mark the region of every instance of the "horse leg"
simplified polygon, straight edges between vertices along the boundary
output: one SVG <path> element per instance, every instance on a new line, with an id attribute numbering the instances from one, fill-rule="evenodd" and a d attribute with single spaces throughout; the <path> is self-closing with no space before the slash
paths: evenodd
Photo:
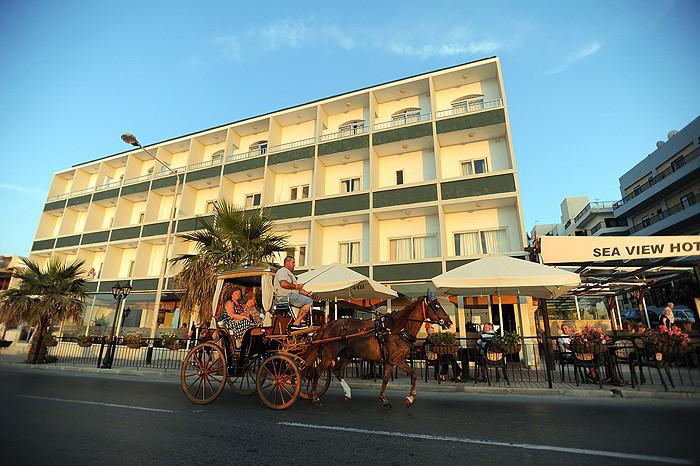
<path id="1" fill-rule="evenodd" d="M 409 395 L 405 399 L 405 403 L 406 407 L 410 408 L 413 403 L 417 393 L 416 388 L 417 377 L 414 370 L 405 360 L 401 360 L 395 365 L 400 369 L 406 374 L 410 376 L 412 385 Z"/>
<path id="2" fill-rule="evenodd" d="M 350 360 L 345 353 L 341 353 L 341 356 L 339 362 L 333 370 L 334 375 L 343 388 L 344 394 L 344 400 L 351 400 L 352 396 L 351 388 L 347 383 L 342 376 L 345 367 Z"/>
<path id="3" fill-rule="evenodd" d="M 332 356 L 332 353 L 324 348 L 322 352 L 322 358 L 315 371 L 312 371 L 312 386 L 311 401 L 314 406 L 321 406 L 322 404 L 319 397 L 317 395 L 317 386 L 320 374 L 324 373 L 331 364 L 334 359 Z"/>
<path id="4" fill-rule="evenodd" d="M 393 369 L 393 365 L 385 363 L 384 368 L 383 381 L 379 396 L 380 401 L 382 401 L 384 408 L 391 408 L 392 405 L 386 396 L 386 392 L 388 383 L 391 377 L 391 374 Z"/>

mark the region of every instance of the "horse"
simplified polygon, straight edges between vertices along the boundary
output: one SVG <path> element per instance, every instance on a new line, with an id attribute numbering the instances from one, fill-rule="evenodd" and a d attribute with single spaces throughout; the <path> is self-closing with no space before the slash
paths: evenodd
<path id="1" fill-rule="evenodd" d="M 345 365 L 354 357 L 376 362 L 384 361 L 383 383 L 378 397 L 386 409 L 392 406 L 386 395 L 386 390 L 394 365 L 411 377 L 411 391 L 405 399 L 405 407 L 411 407 L 416 396 L 416 385 L 417 377 L 412 367 L 407 363 L 406 358 L 423 322 L 428 321 L 436 323 L 446 330 L 452 325 L 452 321 L 436 298 L 430 295 L 421 298 L 395 313 L 385 316 L 384 330 L 377 334 L 374 320 L 336 320 L 328 323 L 319 330 L 305 356 L 305 376 L 312 378 L 312 403 L 318 407 L 321 403 L 316 394 L 316 389 L 319 376 L 325 372 L 328 367 L 333 367 L 333 373 L 343 388 L 345 400 L 351 400 L 351 390 L 342 376 Z M 319 352 L 322 360 L 316 365 Z M 313 374 L 308 375 L 314 367 Z"/>

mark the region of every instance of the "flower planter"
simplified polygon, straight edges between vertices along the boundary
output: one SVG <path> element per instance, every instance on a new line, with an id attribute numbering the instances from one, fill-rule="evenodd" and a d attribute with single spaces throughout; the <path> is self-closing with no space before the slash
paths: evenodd
<path id="1" fill-rule="evenodd" d="M 457 354 L 459 346 L 457 345 L 435 345 L 432 349 L 436 354 L 441 355 L 450 355 Z"/>
<path id="2" fill-rule="evenodd" d="M 140 343 L 127 343 L 126 346 L 131 349 L 138 349 L 145 346 Z"/>
<path id="3" fill-rule="evenodd" d="M 180 349 L 181 347 L 180 343 L 179 342 L 177 343 L 168 345 L 164 345 L 164 347 L 172 351 L 176 351 Z"/>
<path id="4" fill-rule="evenodd" d="M 516 354 L 520 352 L 522 348 L 520 344 L 516 345 L 510 346 L 504 351 L 504 353 L 509 354 Z"/>
<path id="5" fill-rule="evenodd" d="M 79 342 L 78 345 L 79 347 L 84 348 L 88 348 L 92 346 L 92 342 Z"/>

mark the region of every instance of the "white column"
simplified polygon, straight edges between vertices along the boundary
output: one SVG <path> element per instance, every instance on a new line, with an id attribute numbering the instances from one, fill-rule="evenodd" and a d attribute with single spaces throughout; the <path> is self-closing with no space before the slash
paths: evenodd
<path id="1" fill-rule="evenodd" d="M 504 330 L 503 313 L 502 306 L 501 293 L 499 289 L 498 294 L 498 301 L 499 321 L 499 332 L 501 336 L 504 334 Z"/>
<path id="2" fill-rule="evenodd" d="M 642 296 L 642 301 L 645 318 L 647 324 L 647 328 L 651 328 L 646 302 L 644 296 Z"/>
<path id="3" fill-rule="evenodd" d="M 574 296 L 575 304 L 577 315 L 577 320 L 581 320 L 580 308 L 579 307 L 578 296 Z"/>

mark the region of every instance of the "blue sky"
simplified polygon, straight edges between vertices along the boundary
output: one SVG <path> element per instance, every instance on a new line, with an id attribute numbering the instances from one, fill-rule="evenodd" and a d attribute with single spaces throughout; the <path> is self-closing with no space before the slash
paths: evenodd
<path id="1" fill-rule="evenodd" d="M 0 168 L 0 253 L 28 255 L 52 173 L 78 163 L 127 149 L 118 136 L 130 130 L 146 144 L 299 103 L 492 55 L 501 57 L 527 229 L 535 223 L 558 222 L 560 201 L 566 195 L 589 195 L 591 199 L 614 200 L 619 198 L 618 177 L 652 150 L 670 129 L 679 129 L 700 114 L 700 1 L 510 2 L 351 2 L 340 8 L 339 3 L 270 2 L 134 2 L 4 1 L 0 21 Z"/>

